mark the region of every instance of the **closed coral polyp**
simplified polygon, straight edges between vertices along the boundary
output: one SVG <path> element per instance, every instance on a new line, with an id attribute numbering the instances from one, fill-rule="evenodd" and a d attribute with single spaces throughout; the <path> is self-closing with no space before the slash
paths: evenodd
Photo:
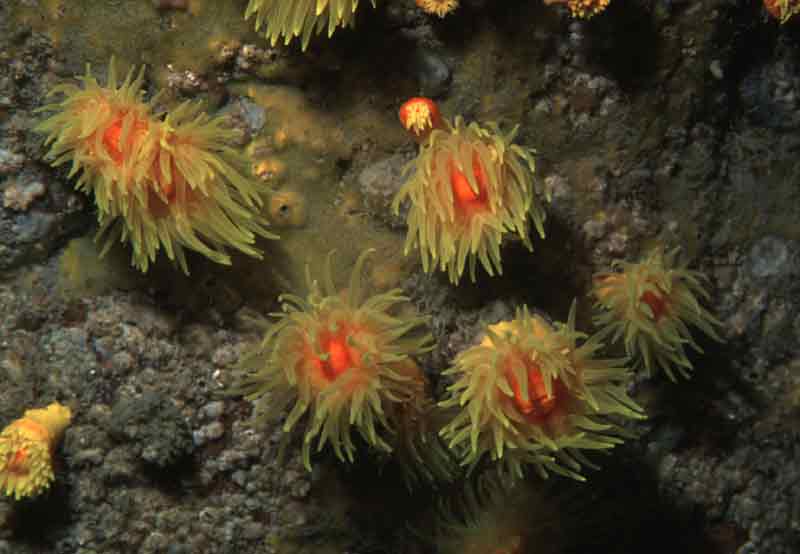
<path id="1" fill-rule="evenodd" d="M 444 123 L 437 105 L 433 100 L 423 97 L 415 97 L 404 102 L 399 111 L 399 118 L 404 128 L 420 143 L 424 142 L 434 129 L 442 128 Z"/>

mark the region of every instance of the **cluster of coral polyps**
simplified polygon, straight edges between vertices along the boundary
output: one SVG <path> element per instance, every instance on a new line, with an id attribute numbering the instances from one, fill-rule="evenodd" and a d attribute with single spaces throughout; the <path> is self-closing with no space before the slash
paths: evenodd
<path id="1" fill-rule="evenodd" d="M 37 495 L 49 488 L 54 479 L 52 459 L 54 450 L 64 431 L 71 421 L 71 412 L 69 408 L 57 403 L 53 403 L 45 408 L 26 410 L 23 417 L 12 422 L 0 434 L 0 490 L 16 499 Z"/>
<path id="2" fill-rule="evenodd" d="M 717 341 L 722 341 L 714 329 L 722 324 L 700 304 L 697 297 L 708 300 L 708 295 L 703 286 L 704 274 L 686 269 L 685 265 L 676 265 L 676 250 L 665 254 L 662 248 L 655 248 L 637 263 L 616 262 L 612 271 L 595 274 L 593 291 L 596 301 L 595 324 L 601 328 L 605 336 L 611 336 L 613 342 L 623 341 L 627 354 L 639 360 L 650 374 L 658 367 L 675 381 L 676 373 L 688 378 L 692 365 L 686 356 L 686 346 L 703 352 L 692 337 L 689 326 L 695 326 Z"/>
<path id="3" fill-rule="evenodd" d="M 210 118 L 198 103 L 185 103 L 166 114 L 153 114 L 153 104 L 142 101 L 143 68 L 135 79 L 133 68 L 122 83 L 118 83 L 113 59 L 106 86 L 100 86 L 88 67 L 81 87 L 70 84 L 57 86 L 50 93 L 65 96 L 60 102 L 45 106 L 40 110 L 56 112 L 37 126 L 37 131 L 46 133 L 53 165 L 71 164 L 69 177 L 79 174 L 76 187 L 93 196 L 98 209 L 100 235 L 105 235 L 106 249 L 116 241 L 129 242 L 133 248 L 132 263 L 145 272 L 161 248 L 188 273 L 184 249 L 194 250 L 221 264 L 230 264 L 229 247 L 258 258 L 261 254 L 255 246 L 256 237 L 275 238 L 265 227 L 266 223 L 260 212 L 262 199 L 255 182 L 246 175 L 243 160 L 228 144 L 237 133 L 225 127 L 223 118 Z"/>
<path id="4" fill-rule="evenodd" d="M 799 13 L 800 13 L 800 1 L 796 0 L 764 0 L 764 6 L 770 15 L 777 19 L 782 23 L 786 23 L 791 18 Z"/>
<path id="5" fill-rule="evenodd" d="M 249 0 L 245 13 L 246 20 L 253 17 L 255 21 L 255 29 L 264 33 L 265 37 L 274 46 L 281 41 L 287 46 L 295 38 L 300 38 L 302 50 L 306 49 L 312 36 L 325 33 L 330 38 L 337 28 L 351 26 L 354 22 L 356 13 L 360 0 Z M 611 0 L 544 0 L 545 4 L 563 4 L 567 6 L 574 18 L 590 18 L 606 9 Z M 416 0 L 416 4 L 423 12 L 443 18 L 456 10 L 459 6 L 459 0 Z M 770 3 L 778 4 L 793 0 L 764 0 L 768 7 Z M 377 0 L 369 0 L 374 8 Z"/>
<path id="6" fill-rule="evenodd" d="M 361 282 L 363 267 L 369 250 L 357 259 L 348 287 L 343 291 L 336 290 L 331 277 L 331 254 L 328 258 L 321 284 L 308 278 L 310 292 L 306 298 L 282 294 L 283 312 L 266 333 L 262 341 L 242 362 L 242 376 L 235 390 L 256 403 L 256 420 L 279 418 L 288 410 L 282 429 L 288 434 L 298 427 L 304 426 L 302 453 L 304 462 L 309 469 L 312 449 L 319 451 L 329 442 L 339 460 L 352 462 L 356 451 L 355 432 L 368 445 L 380 451 L 391 452 L 396 444 L 422 439 L 414 433 L 422 429 L 424 377 L 412 357 L 430 349 L 431 337 L 421 329 L 427 318 L 401 311 L 412 307 L 397 288 L 372 296 L 366 296 Z M 418 452 L 409 452 L 411 460 L 422 455 Z M 414 429 L 398 429 L 404 424 L 412 425 Z"/>
<path id="7" fill-rule="evenodd" d="M 454 418 L 440 431 L 466 467 L 473 467 L 486 458 L 496 464 L 505 481 L 512 482 L 523 477 L 525 468 L 533 465 L 543 477 L 552 472 L 582 480 L 581 466 L 591 465 L 581 451 L 609 449 L 622 442 L 621 430 L 608 416 L 638 419 L 644 417 L 642 410 L 625 392 L 630 376 L 624 359 L 599 359 L 596 354 L 603 346 L 597 337 L 589 337 L 575 330 L 575 303 L 566 323 L 551 324 L 538 314 L 531 314 L 527 308 L 518 309 L 515 319 L 487 326 L 482 343 L 462 351 L 445 374 L 455 379 L 440 407 L 457 409 Z"/>
<path id="8" fill-rule="evenodd" d="M 467 124 L 458 116 L 452 123 L 442 118 L 435 104 L 427 98 L 413 98 L 400 108 L 400 119 L 405 127 L 420 144 L 419 156 L 407 169 L 412 174 L 393 201 L 393 209 L 397 214 L 407 198 L 410 202 L 407 218 L 408 231 L 405 249 L 406 254 L 418 248 L 425 272 L 440 269 L 447 272 L 452 283 L 458 283 L 466 267 L 473 282 L 478 261 L 489 275 L 502 273 L 500 246 L 505 234 L 514 233 L 530 249 L 529 229 L 531 220 L 539 235 L 543 238 L 545 213 L 533 185 L 535 166 L 533 151 L 513 143 L 517 128 L 504 135 L 492 122 L 484 127 L 475 122 Z"/>

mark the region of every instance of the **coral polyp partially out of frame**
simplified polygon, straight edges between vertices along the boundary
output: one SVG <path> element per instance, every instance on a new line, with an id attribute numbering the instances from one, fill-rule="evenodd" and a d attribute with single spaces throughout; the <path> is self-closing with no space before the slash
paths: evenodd
<path id="1" fill-rule="evenodd" d="M 785 23 L 800 13 L 800 0 L 764 0 L 764 6 L 770 15 L 779 20 L 781 24 Z"/>
<path id="2" fill-rule="evenodd" d="M 295 36 L 301 40 L 302 49 L 305 50 L 312 36 L 325 32 L 329 38 L 338 27 L 344 27 L 352 24 L 359 4 L 359 0 L 250 0 L 246 9 L 245 18 L 255 17 L 255 27 L 257 31 L 263 28 L 266 37 L 274 47 L 281 38 L 287 46 Z M 376 0 L 371 0 L 374 8 Z"/>
<path id="3" fill-rule="evenodd" d="M 563 4 L 567 6 L 572 16 L 576 18 L 590 18 L 600 13 L 606 9 L 610 3 L 610 0 L 544 0 L 544 4 Z"/>
<path id="4" fill-rule="evenodd" d="M 154 115 L 152 105 L 142 100 L 143 68 L 135 79 L 133 68 L 122 83 L 118 83 L 113 59 L 106 86 L 101 86 L 92 75 L 89 66 L 81 87 L 70 84 L 57 86 L 49 93 L 65 96 L 60 102 L 44 106 L 41 110 L 56 112 L 36 127 L 38 132 L 46 133 L 54 166 L 71 163 L 70 177 L 78 175 L 76 188 L 92 195 L 97 206 L 101 235 L 105 235 L 106 249 L 116 240 L 130 243 L 133 249 L 132 262 L 142 271 L 146 271 L 161 248 L 188 273 L 184 248 L 194 250 L 219 263 L 230 264 L 229 247 L 259 258 L 261 254 L 254 245 L 257 236 L 277 238 L 266 230 L 265 222 L 259 213 L 262 200 L 253 180 L 246 176 L 243 160 L 228 144 L 237 134 L 226 127 L 223 118 L 210 118 L 198 103 L 185 103 L 167 114 Z"/>
<path id="5" fill-rule="evenodd" d="M 427 13 L 438 16 L 442 18 L 455 10 L 459 5 L 458 0 L 416 0 L 417 6 Z"/>
<path id="6" fill-rule="evenodd" d="M 293 295 L 282 295 L 283 313 L 275 314 L 279 319 L 269 328 L 260 344 L 243 360 L 241 380 L 234 389 L 256 403 L 256 421 L 278 418 L 289 410 L 282 427 L 285 434 L 304 426 L 302 454 L 305 465 L 310 468 L 311 449 L 319 451 L 329 442 L 340 461 L 353 461 L 356 449 L 354 430 L 371 446 L 388 453 L 395 442 L 395 415 L 403 414 L 402 405 L 416 405 L 415 395 L 420 395 L 419 370 L 411 357 L 427 350 L 431 343 L 431 336 L 419 330 L 428 319 L 417 315 L 399 315 L 398 309 L 409 306 L 406 298 L 396 289 L 367 297 L 362 290 L 361 276 L 368 250 L 357 259 L 347 290 L 337 291 L 331 277 L 331 261 L 333 253 L 328 257 L 321 284 L 306 274 L 310 292 L 306 298 Z"/>
<path id="7" fill-rule="evenodd" d="M 493 123 L 486 128 L 474 123 L 466 124 L 460 116 L 451 124 L 444 120 L 441 127 L 432 129 L 413 165 L 413 173 L 394 200 L 393 207 L 397 214 L 406 197 L 411 201 L 407 218 L 408 232 L 405 248 L 407 255 L 415 246 L 419 249 L 424 270 L 428 272 L 438 268 L 448 273 L 451 282 L 458 283 L 466 267 L 473 281 L 478 260 L 489 275 L 502 273 L 500 246 L 505 233 L 515 233 L 530 249 L 529 224 L 531 219 L 539 235 L 543 238 L 545 213 L 534 189 L 533 178 L 535 167 L 533 152 L 513 143 L 517 128 L 503 135 Z"/>
<path id="8" fill-rule="evenodd" d="M 526 466 L 531 465 L 544 477 L 550 471 L 581 480 L 582 465 L 592 466 L 582 451 L 609 449 L 622 442 L 622 430 L 605 416 L 611 415 L 637 419 L 644 417 L 642 411 L 625 391 L 630 374 L 621 359 L 598 359 L 596 354 L 603 346 L 596 336 L 590 338 L 575 330 L 575 307 L 574 303 L 567 323 L 552 325 L 538 314 L 532 314 L 525 308 L 518 310 L 515 319 L 488 326 L 483 342 L 460 353 L 446 374 L 456 380 L 448 389 L 448 396 L 440 406 L 458 411 L 443 431 L 442 435 L 459 454 L 464 465 L 472 467 L 485 458 L 497 464 L 504 481 L 514 481 L 522 477 Z"/>

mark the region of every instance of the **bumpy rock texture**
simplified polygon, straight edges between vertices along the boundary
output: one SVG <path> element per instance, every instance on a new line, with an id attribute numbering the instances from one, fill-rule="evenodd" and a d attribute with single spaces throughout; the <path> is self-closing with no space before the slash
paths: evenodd
<path id="1" fill-rule="evenodd" d="M 563 320 L 574 296 L 579 298 L 579 324 L 588 326 L 586 293 L 591 274 L 618 258 L 632 259 L 655 240 L 679 245 L 712 280 L 712 307 L 723 322 L 726 344 L 702 343 L 707 354 L 694 356 L 695 378 L 680 385 L 640 376 L 632 391 L 652 417 L 635 429 L 640 437 L 606 460 L 573 495 L 584 513 L 611 514 L 575 533 L 570 552 L 674 552 L 790 554 L 800 551 L 800 240 L 797 146 L 800 94 L 797 28 L 766 19 L 760 2 L 613 1 L 607 11 L 587 22 L 570 20 L 566 11 L 537 1 L 467 2 L 446 20 L 425 17 L 406 0 L 386 0 L 376 12 L 365 4 L 356 29 L 314 43 L 303 56 L 294 48 L 270 48 L 238 17 L 246 2 L 106 2 L 36 2 L 9 0 L 0 4 L 0 421 L 15 419 L 26 408 L 57 399 L 70 405 L 76 417 L 59 452 L 56 484 L 50 494 L 27 504 L 0 499 L 0 553 L 268 553 L 291 552 L 410 553 L 431 551 L 423 545 L 431 500 L 423 493 L 409 496 L 390 468 L 379 474 L 368 460 L 354 470 L 341 469 L 323 454 L 311 475 L 305 472 L 291 443 L 280 457 L 279 428 L 251 426 L 249 403 L 223 394 L 237 360 L 259 333 L 251 319 L 277 309 L 277 293 L 300 290 L 306 261 L 316 273 L 329 248 L 338 248 L 337 270 L 344 274 L 364 246 L 382 251 L 369 274 L 373 285 L 403 284 L 420 308 L 430 312 L 437 348 L 420 362 L 440 391 L 440 374 L 457 352 L 475 340 L 482 325 L 509 317 L 521 303 Z M 166 88 L 163 103 L 196 97 L 229 114 L 242 132 L 242 146 L 271 197 L 275 218 L 293 209 L 263 262 L 236 259 L 230 270 L 193 258 L 191 280 L 162 263 L 144 277 L 127 268 L 128 252 L 114 251 L 101 262 L 85 237 L 93 232 L 92 202 L 74 191 L 64 171 L 49 169 L 34 126 L 47 89 L 81 71 L 86 61 L 105 65 L 112 51 L 126 64 L 149 64 L 149 89 Z M 552 194 L 546 240 L 535 240 L 532 254 L 512 240 L 504 246 L 504 276 L 452 288 L 441 277 L 415 274 L 414 258 L 402 259 L 402 223 L 387 210 L 415 148 L 395 122 L 398 103 L 422 92 L 437 97 L 445 114 L 521 127 L 521 143 L 538 151 L 539 184 Z"/>

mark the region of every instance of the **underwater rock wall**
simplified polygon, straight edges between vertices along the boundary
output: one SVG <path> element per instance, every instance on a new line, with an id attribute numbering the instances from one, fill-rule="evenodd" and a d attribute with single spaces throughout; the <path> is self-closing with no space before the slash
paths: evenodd
<path id="1" fill-rule="evenodd" d="M 72 408 L 72 421 L 53 457 L 55 482 L 35 499 L 0 498 L 0 553 L 203 552 L 423 553 L 428 552 L 692 552 L 789 554 L 800 550 L 800 309 L 796 140 L 800 35 L 792 18 L 781 25 L 758 1 L 612 1 L 591 18 L 573 17 L 574 3 L 513 0 L 448 2 L 330 2 L 354 11 L 353 26 L 327 25 L 285 44 L 243 17 L 249 1 L 11 0 L 0 3 L 0 424 L 9 425 L 29 409 L 58 401 Z M 399 315 L 428 314 L 432 348 L 412 357 L 435 403 L 445 398 L 453 379 L 444 374 L 459 354 L 481 343 L 487 325 L 512 320 L 522 304 L 550 322 L 566 321 L 575 298 L 577 328 L 592 333 L 592 276 L 617 260 L 632 261 L 661 245 L 680 249 L 681 257 L 709 278 L 707 308 L 717 317 L 723 344 L 693 333 L 704 353 L 687 348 L 693 378 L 677 382 L 634 366 L 624 389 L 649 417 L 622 423 L 627 441 L 604 456 L 589 452 L 584 484 L 556 475 L 540 481 L 534 470 L 508 493 L 489 478 L 489 492 L 469 492 L 470 477 L 458 473 L 453 483 L 407 489 L 406 459 L 394 460 L 367 438 L 359 442 L 355 464 L 339 462 L 330 447 L 312 453 L 313 471 L 304 468 L 302 435 L 286 438 L 281 421 L 254 422 L 252 402 L 230 392 L 245 356 L 263 337 L 268 314 L 281 311 L 280 294 L 314 295 L 305 273 L 321 280 L 330 250 L 334 291 L 347 290 L 359 254 L 375 248 L 362 273 L 363 286 L 376 294 L 398 287 L 408 299 Z M 146 274 L 130 266 L 132 238 L 114 244 L 103 258 L 94 242 L 99 212 L 94 198 L 76 190 L 69 162 L 53 169 L 37 127 L 48 91 L 85 73 L 87 62 L 103 86 L 112 55 L 121 75 L 144 66 L 144 97 L 158 114 L 199 99 L 211 115 L 225 117 L 236 135 L 231 145 L 264 198 L 256 211 L 280 240 L 254 240 L 262 258 L 233 253 L 228 267 L 189 251 L 187 276 L 161 250 Z M 474 283 L 465 272 L 456 286 L 440 271 L 423 272 L 417 252 L 404 253 L 407 207 L 391 210 L 420 148 L 396 119 L 401 103 L 416 96 L 433 97 L 445 118 L 495 123 L 506 133 L 519 124 L 515 144 L 535 152 L 534 188 L 544 202 L 545 238 L 528 228 L 532 251 L 511 232 L 501 238 L 502 275 L 488 276 L 479 263 Z M 463 193 L 472 207 L 481 200 L 483 177 L 475 170 Z M 122 116 L 116 125 L 116 144 L 139 144 Z M 625 357 L 620 345 L 604 350 L 606 357 Z M 324 370 L 337 365 L 331 358 L 314 358 Z M 271 2 L 256 2 L 269 22 Z M 25 465 L 16 457 L 3 467 Z"/>

